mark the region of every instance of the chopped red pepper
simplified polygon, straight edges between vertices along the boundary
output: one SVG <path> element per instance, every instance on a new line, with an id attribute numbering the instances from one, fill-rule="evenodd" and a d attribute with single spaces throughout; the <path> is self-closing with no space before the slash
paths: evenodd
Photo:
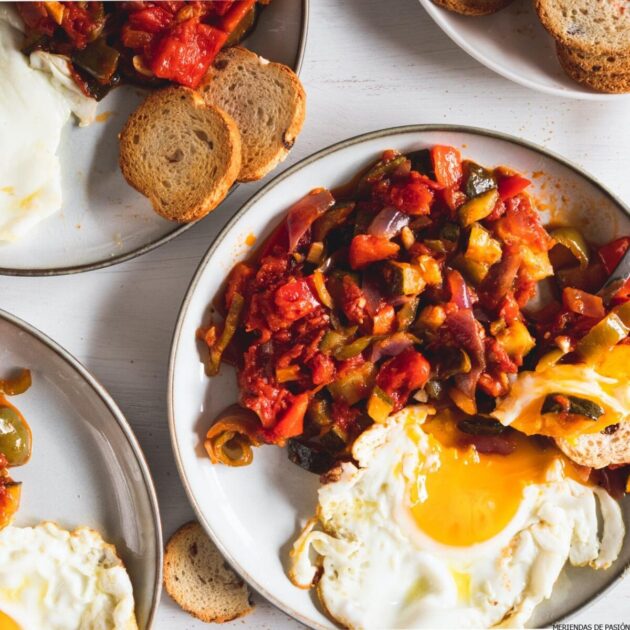
<path id="1" fill-rule="evenodd" d="M 286 411 L 277 423 L 271 430 L 266 432 L 267 436 L 271 438 L 273 442 L 281 441 L 289 438 L 298 436 L 303 433 L 303 427 L 304 417 L 308 407 L 309 401 L 309 395 L 305 392 L 294 397 L 292 402 Z"/>
<path id="2" fill-rule="evenodd" d="M 498 183 L 498 190 L 500 199 L 504 201 L 514 197 L 519 194 L 529 186 L 531 185 L 531 181 L 517 174 L 501 178 Z"/>
<path id="3" fill-rule="evenodd" d="M 630 237 L 622 237 L 611 242 L 599 248 L 598 253 L 604 265 L 605 270 L 609 276 L 615 269 L 630 246 Z M 616 300 L 624 301 L 630 298 L 630 279 L 628 279 L 622 288 L 615 295 Z"/>
<path id="4" fill-rule="evenodd" d="M 210 25 L 200 23 L 198 18 L 192 18 L 174 26 L 168 34 L 155 43 L 149 66 L 151 70 L 157 77 L 171 80 L 192 88 L 197 87 L 207 70 L 211 62 L 221 49 L 227 39 L 227 33 Z"/>
<path id="5" fill-rule="evenodd" d="M 358 235 L 353 238 L 350 247 L 348 257 L 350 265 L 353 269 L 359 269 L 373 262 L 387 259 L 396 255 L 400 248 L 397 244 L 392 242 L 385 238 L 368 235 Z"/>
<path id="6" fill-rule="evenodd" d="M 430 364 L 421 353 L 409 348 L 393 358 L 386 361 L 381 367 L 376 379 L 376 384 L 394 401 L 394 411 L 400 410 L 405 404 L 411 392 L 424 386 L 430 376 Z"/>
<path id="7" fill-rule="evenodd" d="M 463 171 L 460 151 L 452 147 L 437 145 L 431 148 L 431 155 L 435 174 L 437 182 L 446 188 L 451 188 L 457 186 L 461 181 L 463 177 Z"/>
<path id="8" fill-rule="evenodd" d="M 219 22 L 219 27 L 227 33 L 231 33 L 254 5 L 257 0 L 240 0 L 236 1 L 231 0 L 222 3 L 229 6 L 222 8 L 223 12 L 223 16 Z"/>
<path id="9" fill-rule="evenodd" d="M 564 306 L 569 310 L 578 314 L 593 318 L 600 319 L 605 316 L 605 311 L 603 301 L 601 297 L 570 287 L 566 287 L 563 291 L 562 297 Z"/>

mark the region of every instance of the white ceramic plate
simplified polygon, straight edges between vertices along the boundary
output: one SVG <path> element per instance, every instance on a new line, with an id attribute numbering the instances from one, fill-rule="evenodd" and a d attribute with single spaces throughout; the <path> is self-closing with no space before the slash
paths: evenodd
<path id="1" fill-rule="evenodd" d="M 606 100 L 623 98 L 628 95 L 603 94 L 580 85 L 568 77 L 562 69 L 556 57 L 554 40 L 542 26 L 537 16 L 532 0 L 515 0 L 512 4 L 492 15 L 481 17 L 462 16 L 438 7 L 430 0 L 418 0 L 441 29 L 461 48 L 488 68 L 509 79 L 526 87 L 547 93 L 577 99 Z"/>
<path id="2" fill-rule="evenodd" d="M 594 180 L 560 158 L 518 139 L 486 131 L 448 126 L 414 126 L 376 132 L 348 140 L 320 152 L 293 166 L 262 189 L 227 225 L 203 259 L 186 296 L 175 331 L 170 364 L 168 396 L 169 421 L 174 451 L 183 482 L 199 519 L 230 562 L 250 584 L 281 609 L 312 627 L 332 627 L 310 593 L 295 588 L 285 575 L 286 555 L 301 525 L 315 510 L 318 478 L 289 462 L 285 451 L 274 447 L 256 448 L 253 465 L 239 469 L 212 465 L 203 451 L 203 438 L 216 414 L 239 398 L 234 371 L 223 366 L 219 376 L 209 380 L 205 375 L 194 333 L 206 318 L 208 307 L 234 263 L 248 256 L 245 239 L 251 233 L 263 240 L 284 216 L 288 207 L 311 189 L 322 186 L 334 189 L 376 160 L 385 149 L 394 148 L 405 152 L 440 143 L 460 147 L 464 155 L 486 165 L 507 165 L 533 177 L 536 191 L 555 209 L 587 229 L 593 241 L 604 242 L 617 235 L 630 233 L 630 211 Z M 616 580 L 630 559 L 630 536 L 619 559 L 607 573 L 583 569 L 566 571 L 551 602 L 540 608 L 533 624 L 539 627 L 574 612 Z M 630 501 L 625 500 L 625 520 L 630 526 Z M 569 202 L 561 201 L 566 193 Z"/>
<path id="3" fill-rule="evenodd" d="M 103 120 L 81 129 L 71 120 L 63 130 L 60 151 L 62 168 L 63 202 L 61 211 L 40 224 L 20 242 L 0 244 L 0 274 L 19 275 L 53 275 L 91 270 L 127 260 L 157 247 L 189 228 L 192 224 L 178 225 L 161 218 L 152 211 L 149 201 L 130 187 L 124 180 L 118 166 L 118 135 L 129 115 L 142 100 L 144 92 L 132 86 L 124 86 L 113 91 L 99 104 L 98 111 Z M 308 0 L 275 0 L 261 12 L 256 29 L 245 42 L 246 46 L 266 58 L 283 63 L 299 71 L 304 53 L 308 18 Z"/>
<path id="4" fill-rule="evenodd" d="M 13 524 L 19 526 L 32 526 L 43 520 L 51 520 L 70 530 L 83 525 L 99 530 L 105 540 L 115 545 L 127 568 L 133 584 L 138 624 L 141 630 L 150 627 L 161 593 L 162 540 L 158 506 L 152 479 L 134 434 L 117 406 L 100 384 L 68 353 L 36 329 L 4 311 L 0 311 L 0 375 L 17 367 L 26 367 L 32 370 L 33 384 L 27 392 L 9 399 L 23 414 L 31 428 L 33 436 L 32 458 L 25 466 L 11 469 L 13 479 L 23 482 L 21 504 Z"/>

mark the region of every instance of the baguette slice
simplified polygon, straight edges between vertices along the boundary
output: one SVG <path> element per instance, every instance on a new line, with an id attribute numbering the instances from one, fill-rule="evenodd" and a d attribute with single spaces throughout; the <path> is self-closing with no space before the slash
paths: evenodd
<path id="1" fill-rule="evenodd" d="M 480 16 L 492 14 L 508 6 L 514 0 L 433 0 L 434 4 L 453 12 L 463 15 L 472 16 Z"/>
<path id="2" fill-rule="evenodd" d="M 630 92 L 630 71 L 624 72 L 615 72 L 586 70 L 580 66 L 573 63 L 566 58 L 560 51 L 558 57 L 560 64 L 567 75 L 575 81 L 589 88 L 600 92 L 609 93 L 625 93 Z"/>
<path id="3" fill-rule="evenodd" d="M 618 428 L 612 433 L 598 433 L 581 435 L 576 440 L 556 439 L 557 445 L 567 456 L 578 464 L 598 469 L 611 465 L 630 464 L 630 421 L 626 421 L 619 424 Z"/>
<path id="4" fill-rule="evenodd" d="M 120 135 L 120 166 L 124 177 L 131 186 L 149 198 L 155 211 L 167 219 L 180 222 L 190 222 L 201 218 L 212 210 L 223 200 L 236 178 L 240 169 L 241 152 L 239 131 L 231 117 L 220 109 L 207 105 L 194 91 L 181 87 L 171 87 L 151 93 L 146 99 L 130 116 Z"/>
<path id="5" fill-rule="evenodd" d="M 209 70 L 200 89 L 205 101 L 224 110 L 235 119 L 241 135 L 242 157 L 241 169 L 237 179 L 241 181 L 252 181 L 262 178 L 286 157 L 302 127 L 305 116 L 305 95 L 302 85 L 294 72 L 284 65 L 268 62 L 249 50 L 239 47 L 224 49 L 218 54 Z"/>
<path id="6" fill-rule="evenodd" d="M 248 588 L 227 564 L 216 547 L 197 522 L 189 522 L 175 532 L 166 545 L 164 561 L 164 584 L 167 592 L 183 610 L 206 622 L 223 623 L 246 615 L 254 609 Z"/>
<path id="7" fill-rule="evenodd" d="M 630 55 L 630 11 L 626 0 L 536 0 L 536 10 L 543 25 L 557 41 L 574 50 L 597 55 Z"/>

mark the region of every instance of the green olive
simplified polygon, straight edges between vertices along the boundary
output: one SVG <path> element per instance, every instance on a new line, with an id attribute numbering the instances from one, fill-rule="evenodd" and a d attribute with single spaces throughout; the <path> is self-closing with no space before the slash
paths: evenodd
<path id="1" fill-rule="evenodd" d="M 0 453 L 4 454 L 7 460 L 9 466 L 19 466 L 26 463 L 29 459 L 31 454 L 31 433 L 29 428 L 25 422 L 15 410 L 9 407 L 0 407 Z"/>

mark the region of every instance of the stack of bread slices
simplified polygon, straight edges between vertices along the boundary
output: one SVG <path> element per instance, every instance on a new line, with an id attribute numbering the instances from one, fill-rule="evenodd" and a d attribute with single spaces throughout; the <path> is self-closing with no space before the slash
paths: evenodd
<path id="1" fill-rule="evenodd" d="M 558 58 L 565 72 L 574 80 L 592 89 L 603 92 L 614 93 L 630 92 L 630 4 L 625 0 L 536 0 L 536 9 L 543 25 L 556 41 Z"/>
<path id="2" fill-rule="evenodd" d="M 297 76 L 286 66 L 266 61 L 245 48 L 233 47 L 220 52 L 197 91 L 174 86 L 152 92 L 129 118 L 120 136 L 120 164 L 123 175 L 130 185 L 149 198 L 155 211 L 169 220 L 187 222 L 198 220 L 215 208 L 224 198 L 234 183 L 260 179 L 286 157 L 302 127 L 305 116 L 305 93 Z"/>

